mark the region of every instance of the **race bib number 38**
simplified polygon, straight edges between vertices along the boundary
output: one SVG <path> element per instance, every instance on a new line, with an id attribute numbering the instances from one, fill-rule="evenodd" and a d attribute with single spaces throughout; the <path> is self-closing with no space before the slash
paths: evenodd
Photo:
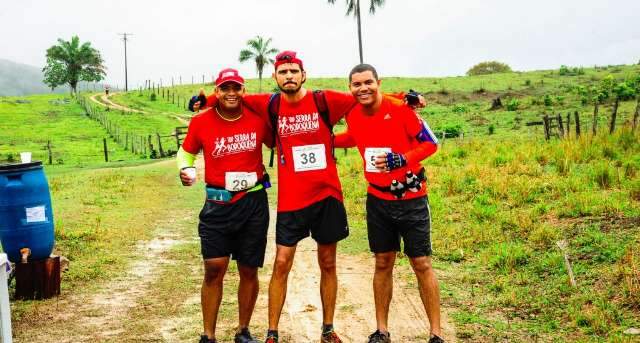
<path id="1" fill-rule="evenodd" d="M 257 174 L 254 172 L 225 172 L 225 189 L 233 192 L 242 191 L 254 187 L 257 182 Z"/>
<path id="2" fill-rule="evenodd" d="M 377 173 L 381 172 L 380 170 L 375 167 L 375 157 L 383 153 L 386 153 L 391 152 L 391 149 L 382 147 L 382 148 L 373 147 L 371 148 L 367 148 L 366 147 L 364 156 L 366 168 L 366 172 L 372 172 Z"/>
<path id="3" fill-rule="evenodd" d="M 298 146 L 292 148 L 294 164 L 294 171 L 299 172 L 315 170 L 321 170 L 327 167 L 325 151 L 325 147 L 324 144 L 318 144 L 314 145 Z"/>

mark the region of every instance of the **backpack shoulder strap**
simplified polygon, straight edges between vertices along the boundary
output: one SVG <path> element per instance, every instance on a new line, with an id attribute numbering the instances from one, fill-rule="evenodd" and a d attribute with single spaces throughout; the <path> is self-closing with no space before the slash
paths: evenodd
<path id="1" fill-rule="evenodd" d="M 333 126 L 331 123 L 329 115 L 329 111 L 326 99 L 325 94 L 322 90 L 314 90 L 313 95 L 315 104 L 322 119 L 333 135 Z"/>
<path id="2" fill-rule="evenodd" d="M 277 139 L 278 127 L 277 129 L 278 123 L 278 116 L 280 105 L 280 100 L 281 94 L 278 92 L 272 94 L 269 100 L 268 107 L 269 122 L 271 126 L 272 134 L 272 140 L 270 156 L 269 167 L 273 167 L 274 154 L 274 150 Z"/>

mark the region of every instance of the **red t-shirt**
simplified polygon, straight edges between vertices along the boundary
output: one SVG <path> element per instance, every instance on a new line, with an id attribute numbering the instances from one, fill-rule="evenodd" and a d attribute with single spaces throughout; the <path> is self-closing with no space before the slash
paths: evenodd
<path id="1" fill-rule="evenodd" d="M 264 170 L 262 151 L 262 144 L 271 140 L 271 134 L 266 122 L 254 112 L 245 107 L 240 118 L 233 121 L 225 120 L 217 114 L 215 108 L 210 108 L 194 116 L 189 125 L 188 132 L 182 145 L 184 150 L 192 154 L 197 154 L 202 148 L 205 162 L 205 181 L 208 185 L 233 191 L 240 190 L 263 178 Z M 231 202 L 238 200 L 246 193 L 242 192 L 235 195 Z"/>
<path id="2" fill-rule="evenodd" d="M 320 116 L 311 90 L 307 90 L 305 97 L 296 103 L 288 103 L 282 95 L 280 101 L 278 127 L 279 139 L 277 160 L 278 166 L 278 212 L 294 211 L 301 209 L 330 196 L 342 201 L 343 197 L 335 161 L 332 154 L 332 144 L 329 130 Z M 354 106 L 355 100 L 351 94 L 325 90 L 325 96 L 331 124 L 335 124 Z M 259 94 L 257 95 L 248 95 L 243 98 L 244 103 L 269 122 L 268 105 L 271 94 Z M 284 165 L 280 160 L 280 156 L 284 152 Z"/>
<path id="3" fill-rule="evenodd" d="M 346 119 L 348 130 L 347 136 L 341 135 L 336 141 L 337 146 L 349 146 L 350 142 L 356 144 L 363 160 L 365 177 L 368 182 L 383 187 L 388 187 L 394 179 L 404 183 L 406 179 L 406 172 L 410 170 L 417 175 L 421 168 L 420 161 L 437 151 L 437 145 L 431 142 L 420 142 L 415 138 L 422 129 L 422 121 L 412 109 L 403 104 L 394 103 L 385 97 L 382 102 L 380 109 L 373 115 L 363 113 L 362 106 L 358 104 L 347 114 Z M 373 165 L 366 162 L 373 157 L 383 152 L 394 152 L 404 154 L 407 160 L 407 166 L 393 170 L 387 173 L 377 171 Z M 368 193 L 385 200 L 397 200 L 390 192 L 384 192 L 369 186 Z M 416 193 L 407 190 L 405 195 L 402 199 L 411 199 L 426 195 L 426 182 L 423 182 L 423 187 Z"/>

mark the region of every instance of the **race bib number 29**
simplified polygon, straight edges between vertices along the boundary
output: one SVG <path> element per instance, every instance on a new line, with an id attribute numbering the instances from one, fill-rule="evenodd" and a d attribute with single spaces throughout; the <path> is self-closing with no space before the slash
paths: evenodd
<path id="1" fill-rule="evenodd" d="M 294 171 L 299 172 L 315 170 L 321 170 L 327 168 L 325 149 L 325 144 L 317 144 L 315 145 L 297 146 L 292 148 L 294 164 Z"/>
<path id="2" fill-rule="evenodd" d="M 257 174 L 254 172 L 225 172 L 225 189 L 233 192 L 242 191 L 251 188 L 255 186 L 257 182 Z"/>

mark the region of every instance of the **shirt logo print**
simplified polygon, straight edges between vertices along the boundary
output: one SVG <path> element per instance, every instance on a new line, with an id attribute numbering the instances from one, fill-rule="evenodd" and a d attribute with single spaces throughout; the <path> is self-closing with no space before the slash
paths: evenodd
<path id="1" fill-rule="evenodd" d="M 319 113 L 313 113 L 311 114 L 298 114 L 294 116 L 283 116 L 278 118 L 278 131 L 280 136 L 283 137 L 295 135 L 305 133 L 318 131 L 319 127 Z"/>
<path id="2" fill-rule="evenodd" d="M 243 133 L 222 137 L 216 137 L 214 142 L 215 146 L 211 154 L 215 158 L 227 155 L 235 154 L 248 151 L 254 151 L 257 147 L 257 135 L 255 131 L 250 133 Z"/>

